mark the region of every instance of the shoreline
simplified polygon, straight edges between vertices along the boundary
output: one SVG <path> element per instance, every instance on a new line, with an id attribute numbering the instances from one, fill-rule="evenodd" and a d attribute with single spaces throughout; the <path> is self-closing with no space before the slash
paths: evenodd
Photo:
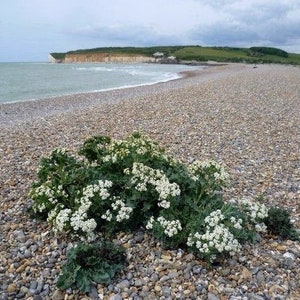
<path id="1" fill-rule="evenodd" d="M 99 93 L 78 95 L 25 103 L 19 102 L 5 106 L 5 119 L 0 116 L 0 274 L 0 298 L 7 299 L 80 299 L 84 297 L 77 290 L 59 291 L 55 286 L 70 240 L 55 236 L 49 224 L 31 218 L 28 212 L 31 202 L 27 195 L 31 185 L 37 178 L 36 174 L 40 159 L 46 156 L 55 148 L 65 148 L 75 155 L 87 137 L 95 135 L 108 135 L 121 140 L 135 131 L 141 131 L 155 141 L 174 157 L 188 164 L 197 159 L 203 160 L 212 159 L 222 164 L 231 177 L 231 184 L 223 193 L 225 201 L 245 197 L 257 198 L 262 194 L 264 203 L 269 207 L 279 206 L 290 210 L 292 222 L 296 228 L 300 229 L 300 171 L 299 167 L 300 123 L 299 117 L 300 109 L 300 68 L 278 65 L 262 65 L 255 69 L 248 65 L 231 64 L 226 66 L 207 68 L 203 72 L 191 73 L 181 79 L 153 85 Z M 262 235 L 257 243 L 245 244 L 239 254 L 210 269 L 193 255 L 178 249 L 172 250 L 165 249 L 143 230 L 131 235 L 121 234 L 115 237 L 128 246 L 128 267 L 108 286 L 98 285 L 90 299 L 99 299 L 95 295 L 103 295 L 104 300 L 137 298 L 144 299 L 292 299 L 300 299 L 300 242 L 286 240 L 280 240 L 274 236 Z"/>
<path id="2" fill-rule="evenodd" d="M 69 97 L 72 96 L 86 94 L 93 94 L 97 93 L 108 92 L 116 90 L 121 90 L 129 88 L 133 88 L 151 85 L 167 82 L 180 79 L 181 78 L 180 74 L 185 73 L 185 71 L 183 71 L 177 73 L 178 77 L 174 78 L 167 79 L 165 80 L 147 83 L 140 84 L 134 85 L 127 85 L 118 87 L 106 88 L 108 89 L 95 90 L 80 92 L 76 92 L 65 94 L 53 96 L 44 97 L 40 98 L 35 98 L 29 99 L 19 100 L 4 102 L 0 102 L 0 107 L 1 109 L 1 105 L 13 104 L 14 103 L 38 101 L 49 100 L 57 98 Z M 186 72 L 190 72 L 191 71 L 186 71 Z"/>
<path id="3" fill-rule="evenodd" d="M 218 74 L 225 65 L 219 65 L 221 66 L 206 67 L 200 70 L 192 70 L 179 72 L 180 77 L 171 80 L 140 85 L 116 88 L 101 91 L 76 93 L 66 95 L 49 97 L 45 98 L 11 102 L 0 103 L 0 125 L 11 124 L 15 122 L 21 122 L 28 121 L 37 117 L 44 117 L 72 111 L 78 109 L 87 108 L 92 105 L 111 104 L 116 103 L 130 97 L 136 97 L 140 93 L 156 93 L 156 86 L 160 89 L 165 89 L 172 88 L 173 84 L 172 83 L 181 80 L 191 79 L 194 77 L 202 77 L 210 74 Z M 239 64 L 238 70 L 239 68 L 245 65 Z M 148 92 L 144 90 L 148 88 Z M 111 94 L 113 96 L 109 99 Z"/>
<path id="4" fill-rule="evenodd" d="M 53 95 L 35 96 L 36 97 L 21 99 L 23 98 L 12 100 L 5 100 L 4 98 L 0 99 L 0 107 L 4 104 L 23 102 L 37 101 L 43 100 L 47 100 L 60 97 L 66 97 L 79 94 L 90 94 L 95 93 L 108 92 L 112 90 L 122 89 L 133 88 L 141 86 L 146 86 L 175 80 L 180 79 L 182 75 L 185 71 L 174 70 L 169 72 L 168 73 L 168 77 L 164 78 L 158 76 L 156 79 L 152 78 L 148 78 L 148 81 L 140 83 L 134 83 L 130 84 L 130 83 L 119 86 L 105 87 L 97 89 L 97 87 L 93 88 L 89 90 L 84 90 L 84 86 L 81 90 L 75 91 L 69 91 L 65 93 Z M 191 67 L 191 71 L 206 67 L 208 67 L 208 64 L 204 65 L 194 64 L 175 64 L 178 65 L 185 65 Z M 111 64 L 109 63 L 98 63 L 105 68 Z M 152 66 L 159 65 L 168 65 L 166 64 L 151 63 Z M 72 63 L 72 65 L 83 65 L 80 63 Z M 97 63 L 90 63 L 87 65 L 97 65 Z M 28 64 L 34 64 L 33 62 Z M 113 65 L 119 65 L 118 63 Z M 9 95 L 6 96 L 9 98 Z M 43 63 L 46 64 L 50 63 Z M 146 63 L 143 64 L 147 65 Z M 51 94 L 51 92 L 48 93 Z"/>

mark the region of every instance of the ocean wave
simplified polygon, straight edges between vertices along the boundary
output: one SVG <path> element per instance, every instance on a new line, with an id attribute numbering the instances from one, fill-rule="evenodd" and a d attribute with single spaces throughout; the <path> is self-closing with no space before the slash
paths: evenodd
<path id="1" fill-rule="evenodd" d="M 83 93 L 95 92 L 154 84 L 168 81 L 176 79 L 180 77 L 180 72 L 193 69 L 189 66 L 177 65 L 143 64 L 90 64 L 30 64 L 32 63 L 20 64 L 15 63 L 13 64 L 4 64 L 0 65 L 0 103 L 3 103 L 36 99 Z"/>

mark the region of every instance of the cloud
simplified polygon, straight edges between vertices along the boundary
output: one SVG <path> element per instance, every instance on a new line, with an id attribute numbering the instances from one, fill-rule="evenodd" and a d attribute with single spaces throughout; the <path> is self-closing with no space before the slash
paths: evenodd
<path id="1" fill-rule="evenodd" d="M 29 0 L 23 1 L 11 0 L 4 1 L 1 10 L 0 34 L 1 40 L 0 61 L 11 60 L 41 60 L 47 57 L 49 52 L 57 52 L 88 48 L 118 46 L 191 45 L 210 45 L 246 47 L 254 45 L 261 45 L 278 47 L 291 52 L 300 52 L 300 4 L 299 0 L 170 0 L 153 0 L 149 1 L 131 0 L 126 1 L 120 0 L 91 0 L 87 1 L 71 0 Z"/>
<path id="2" fill-rule="evenodd" d="M 275 3 L 270 1 L 263 2 L 259 1 L 230 1 L 220 0 L 216 2 L 227 4 L 222 8 L 223 18 L 219 18 L 214 22 L 205 26 L 202 24 L 194 28 L 189 31 L 189 37 L 193 40 L 209 45 L 238 46 L 260 45 L 273 46 L 279 45 L 283 46 L 289 46 L 299 42 L 300 32 L 300 5 L 292 1 L 283 1 L 279 3 Z"/>
<path id="3" fill-rule="evenodd" d="M 102 26 L 100 25 L 83 27 L 72 31 L 72 36 L 81 36 L 87 39 L 97 40 L 100 44 L 104 44 L 110 41 L 117 45 L 133 45 L 138 46 L 147 45 L 170 44 L 175 44 L 181 42 L 179 37 L 175 34 L 167 34 L 163 33 L 156 27 L 152 25 L 135 25 L 131 24 L 123 25 L 119 24 L 119 25 Z"/>

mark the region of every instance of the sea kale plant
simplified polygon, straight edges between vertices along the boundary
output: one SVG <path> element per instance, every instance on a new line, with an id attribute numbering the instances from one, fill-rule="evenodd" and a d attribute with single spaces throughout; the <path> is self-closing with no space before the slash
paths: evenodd
<path id="1" fill-rule="evenodd" d="M 62 272 L 58 278 L 57 285 L 59 289 L 66 289 L 75 286 L 84 293 L 87 293 L 90 289 L 92 284 L 97 283 L 102 283 L 106 284 L 110 282 L 116 273 L 122 270 L 125 263 L 126 257 L 124 249 L 108 241 L 103 241 L 92 244 L 81 243 L 75 247 L 68 250 L 67 255 L 67 261 L 62 268 Z"/>
<path id="2" fill-rule="evenodd" d="M 266 207 L 249 199 L 243 199 L 234 203 L 225 203 L 222 199 L 222 188 L 228 184 L 230 178 L 222 166 L 213 161 L 195 161 L 188 166 L 169 155 L 152 140 L 140 133 L 134 133 L 123 140 L 115 140 L 105 136 L 92 137 L 85 141 L 77 156 L 72 156 L 65 150 L 54 150 L 48 158 L 42 158 L 38 172 L 38 181 L 33 184 L 29 195 L 33 202 L 32 208 L 37 216 L 47 219 L 57 233 L 65 233 L 77 236 L 86 241 L 92 241 L 98 236 L 112 237 L 118 231 L 132 231 L 140 227 L 147 229 L 167 247 L 181 247 L 194 252 L 211 264 L 219 256 L 233 255 L 239 251 L 243 242 L 252 240 L 256 233 L 266 230 L 263 220 L 269 215 Z"/>

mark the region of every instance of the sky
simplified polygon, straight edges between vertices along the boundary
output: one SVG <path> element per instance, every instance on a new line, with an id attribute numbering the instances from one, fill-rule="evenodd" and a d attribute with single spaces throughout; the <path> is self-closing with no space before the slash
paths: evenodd
<path id="1" fill-rule="evenodd" d="M 0 62 L 29 61 L 47 61 L 49 52 L 66 52 L 72 50 L 101 47 L 130 46 L 138 47 L 149 46 L 188 45 L 245 47 L 260 46 L 277 47 L 292 53 L 300 53 L 300 0 L 10 0 L 1 2 L 0 17 Z"/>

